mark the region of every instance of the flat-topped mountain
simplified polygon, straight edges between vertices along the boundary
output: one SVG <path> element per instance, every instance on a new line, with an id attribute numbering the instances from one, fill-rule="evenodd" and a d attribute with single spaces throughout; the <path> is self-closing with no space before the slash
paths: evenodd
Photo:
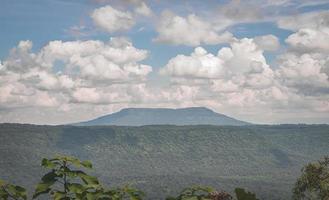
<path id="1" fill-rule="evenodd" d="M 115 113 L 107 115 L 88 121 L 78 123 L 73 125 L 87 126 L 98 125 L 108 125 L 131 126 L 156 125 L 230 125 L 239 126 L 251 124 L 250 123 L 238 120 L 222 114 L 213 111 L 207 108 L 203 107 L 190 107 L 188 108 L 171 109 L 167 108 L 127 108 Z"/>

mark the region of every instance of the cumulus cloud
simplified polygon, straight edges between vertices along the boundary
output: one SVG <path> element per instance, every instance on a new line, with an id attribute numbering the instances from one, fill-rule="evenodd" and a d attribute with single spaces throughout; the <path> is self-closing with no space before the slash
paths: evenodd
<path id="1" fill-rule="evenodd" d="M 264 50 L 273 51 L 278 50 L 280 48 L 280 44 L 279 40 L 276 36 L 272 35 L 265 35 L 263 36 L 259 36 L 254 38 L 255 43 L 262 49 Z"/>
<path id="2" fill-rule="evenodd" d="M 122 31 L 129 30 L 136 23 L 131 12 L 127 11 L 123 11 L 115 9 L 109 5 L 96 9 L 92 12 L 91 17 L 93 20 L 96 26 L 110 33 L 112 33 L 118 31 Z"/>
<path id="3" fill-rule="evenodd" d="M 145 2 L 140 2 L 138 6 L 136 7 L 134 11 L 136 12 L 134 13 L 136 13 L 143 16 L 151 16 L 153 12 L 152 11 Z"/>
<path id="4" fill-rule="evenodd" d="M 4 66 L 1 61 L 0 59 L 0 73 L 4 70 Z"/>
<path id="5" fill-rule="evenodd" d="M 230 75 L 232 74 L 255 73 L 263 72 L 265 68 L 269 68 L 263 55 L 263 50 L 257 46 L 253 39 L 243 38 L 245 39 L 237 40 L 231 43 L 231 48 L 225 47 L 219 50 L 217 55 L 210 54 L 204 49 L 200 47 L 195 48 L 194 52 L 189 56 L 179 55 L 169 61 L 165 68 L 164 67 L 163 73 L 167 73 L 174 76 L 192 76 L 196 77 L 211 78 L 220 78 L 220 74 L 226 74 Z"/>
<path id="6" fill-rule="evenodd" d="M 313 54 L 305 54 L 301 56 L 293 52 L 281 56 L 277 63 L 278 65 L 273 69 L 268 65 L 263 54 L 265 50 L 272 50 L 277 49 L 277 39 L 273 36 L 262 36 L 252 39 L 245 38 L 231 42 L 230 47 L 221 48 L 216 55 L 209 53 L 201 47 L 197 47 L 191 55 L 179 55 L 171 59 L 162 70 L 162 74 L 169 76 L 173 84 L 172 88 L 189 87 L 193 88 L 193 96 L 190 92 L 190 97 L 200 104 L 205 103 L 221 109 L 230 109 L 231 112 L 238 108 L 251 112 L 258 112 L 266 110 L 271 113 L 279 111 L 288 113 L 292 111 L 323 113 L 329 111 L 327 106 L 328 102 L 329 81 L 328 76 L 328 60 L 326 56 L 317 53 Z M 267 40 L 274 40 L 268 43 Z"/>
<path id="7" fill-rule="evenodd" d="M 302 52 L 310 52 L 314 51 L 321 52 L 329 52 L 329 43 L 323 41 L 329 41 L 329 32 L 324 32 L 320 30 L 308 29 L 300 29 L 295 33 L 289 36 L 286 40 L 286 41 L 294 50 Z"/>
<path id="8" fill-rule="evenodd" d="M 329 66 L 327 64 L 329 60 L 328 60 L 327 56 L 322 56 L 314 54 L 304 54 L 300 56 L 292 53 L 291 53 L 281 56 L 280 63 L 280 67 L 277 71 L 278 78 L 281 80 L 284 85 L 291 87 L 297 88 L 299 92 L 308 94 L 309 95 L 313 95 L 319 93 L 323 93 L 328 94 L 329 90 L 329 75 L 328 70 Z"/>
<path id="9" fill-rule="evenodd" d="M 32 51 L 32 41 L 22 41 L 9 52 L 9 56 L 0 62 L 0 121 L 35 122 L 49 122 L 48 118 L 42 117 L 52 113 L 57 120 L 51 123 L 64 123 L 88 119 L 119 110 L 123 107 L 170 107 L 207 106 L 217 111 L 250 121 L 259 122 L 273 122 L 277 119 L 285 120 L 281 117 L 286 115 L 290 122 L 297 122 L 295 115 L 302 116 L 306 115 L 328 119 L 329 105 L 329 73 L 328 46 L 326 42 L 328 38 L 328 11 L 306 13 L 294 16 L 279 18 L 278 27 L 294 31 L 286 40 L 288 49 L 270 66 L 264 55 L 264 51 L 276 51 L 281 47 L 278 38 L 273 35 L 267 35 L 238 39 L 225 31 L 228 27 L 240 22 L 254 22 L 263 18 L 257 7 L 245 10 L 241 9 L 242 1 L 233 1 L 220 9 L 217 20 L 205 15 L 188 14 L 183 17 L 167 11 L 162 13 L 156 27 L 158 34 L 154 41 L 178 45 L 186 45 L 195 47 L 190 55 L 175 55 L 160 70 L 162 84 L 157 84 L 158 73 L 152 73 L 152 79 L 148 79 L 153 67 L 143 64 L 150 52 L 135 47 L 129 39 L 121 37 L 113 38 L 109 41 L 93 40 L 77 41 L 51 41 L 38 51 Z M 123 11 L 107 6 L 96 9 L 91 16 L 96 26 L 110 33 L 127 30 L 136 24 L 135 19 L 139 16 L 152 16 L 152 10 L 142 1 L 135 1 L 129 7 L 130 11 Z M 228 43 L 228 47 L 221 47 L 217 53 L 208 52 L 206 45 Z M 281 1 L 274 4 L 269 1 L 265 6 L 288 6 L 289 1 Z M 40 112 L 31 120 L 30 115 L 33 110 Z"/>
<path id="10" fill-rule="evenodd" d="M 147 51 L 138 49 L 135 48 L 129 41 L 124 38 L 113 38 L 110 42 L 105 43 L 100 41 L 93 40 L 85 41 L 74 41 L 70 42 L 54 41 L 51 42 L 40 51 L 37 57 L 38 61 L 44 66 L 53 66 L 54 61 L 59 60 L 65 63 L 67 67 L 67 70 L 72 72 L 78 69 L 80 77 L 93 81 L 124 81 L 134 79 L 143 79 L 152 70 L 150 66 L 140 64 L 136 64 L 140 61 L 143 60 L 147 57 Z"/>
<path id="11" fill-rule="evenodd" d="M 158 35 L 153 41 L 172 44 L 177 45 L 181 45 L 196 46 L 202 44 L 216 44 L 229 42 L 232 38 L 232 34 L 226 31 L 219 30 L 219 25 L 207 21 L 194 14 L 191 14 L 186 17 L 179 16 L 169 11 L 166 11 L 162 13 L 156 28 Z"/>
<path id="12" fill-rule="evenodd" d="M 207 53 L 207 51 L 201 47 L 197 47 L 194 51 L 190 56 L 179 55 L 171 59 L 166 66 L 162 71 L 162 73 L 170 75 L 176 77 L 208 78 L 215 78 L 220 76 L 222 72 L 223 61 L 217 57 L 211 54 Z"/>
<path id="13" fill-rule="evenodd" d="M 329 11 L 322 11 L 320 12 L 311 12 L 283 18 L 278 21 L 278 27 L 296 31 L 285 40 L 288 45 L 289 49 L 284 55 L 279 56 L 278 63 L 279 67 L 276 73 L 282 84 L 295 89 L 299 92 L 309 96 L 322 94 L 323 95 L 328 94 L 329 90 L 328 56 L 327 55 L 329 51 L 329 45 L 325 42 L 329 40 Z"/>
<path id="14" fill-rule="evenodd" d="M 302 14 L 299 14 L 292 16 L 283 17 L 277 21 L 279 28 L 296 31 L 300 29 L 307 28 L 321 30 L 328 32 L 329 26 L 329 12 L 327 11 L 320 11 L 315 12 L 310 12 Z"/>
<path id="15" fill-rule="evenodd" d="M 328 52 L 329 48 L 329 45 L 324 41 L 328 41 L 329 37 L 329 11 L 323 11 L 321 12 L 311 12 L 288 17 L 284 17 L 278 21 L 278 26 L 281 28 L 296 31 L 292 34 L 286 39 L 286 41 L 294 51 L 302 53 L 319 52 L 319 53 L 324 52 Z"/>
<path id="16" fill-rule="evenodd" d="M 45 107 L 57 106 L 66 107 L 71 102 L 100 104 L 118 101 L 116 98 L 127 99 L 127 89 L 145 81 L 147 76 L 153 69 L 149 66 L 138 63 L 147 57 L 147 51 L 135 48 L 130 41 L 124 38 L 113 38 L 108 42 L 104 42 L 96 40 L 82 41 L 70 41 L 66 42 L 58 41 L 52 41 L 35 53 L 31 52 L 32 46 L 32 42 L 28 41 L 21 41 L 11 52 L 9 56 L 1 65 L 0 70 L 1 81 L 0 92 L 1 90 L 0 100 L 6 107 L 29 106 L 38 106 Z M 63 70 L 57 72 L 53 69 L 57 62 L 61 63 Z M 126 86 L 120 91 L 121 84 Z M 118 95 L 121 91 L 126 96 Z"/>
<path id="17" fill-rule="evenodd" d="M 262 15 L 260 7 L 256 5 L 245 3 L 248 1 L 232 0 L 227 4 L 219 8 L 219 13 L 221 14 L 228 19 L 231 19 L 237 22 L 238 22 L 259 21 L 262 17 Z"/>
<path id="18" fill-rule="evenodd" d="M 85 119 L 96 117 L 90 113 L 104 114 L 115 111 L 123 107 L 135 106 L 142 107 L 171 107 L 204 106 L 210 107 L 217 111 L 253 121 L 262 122 L 273 122 L 273 118 L 293 112 L 322 114 L 329 111 L 328 96 L 328 58 L 320 54 L 305 54 L 301 57 L 297 54 L 292 52 L 280 57 L 277 68 L 273 69 L 268 65 L 264 56 L 265 45 L 254 38 L 233 39 L 229 47 L 223 47 L 215 54 L 207 52 L 205 48 L 198 47 L 189 55 L 178 55 L 169 60 L 160 73 L 170 78 L 170 84 L 162 86 L 153 86 L 152 82 L 147 82 L 146 76 L 151 72 L 151 67 L 138 64 L 147 57 L 147 51 L 135 48 L 130 41 L 124 38 L 115 38 L 108 42 L 94 40 L 84 41 L 52 41 L 37 52 L 32 54 L 30 42 L 23 42 L 14 49 L 8 58 L 2 61 L 1 73 L 0 101 L 6 108 L 23 110 L 32 107 L 37 107 L 41 111 L 48 112 L 52 109 L 57 108 L 62 111 L 52 111 L 61 116 L 60 113 L 84 113 Z M 57 73 L 53 71 L 54 64 L 59 61 L 63 64 L 63 69 Z M 25 60 L 28 68 L 23 68 Z M 72 115 L 70 119 L 79 120 Z"/>

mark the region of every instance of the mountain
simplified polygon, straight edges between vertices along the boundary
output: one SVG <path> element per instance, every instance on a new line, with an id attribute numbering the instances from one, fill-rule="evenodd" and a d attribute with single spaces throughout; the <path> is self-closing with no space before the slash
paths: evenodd
<path id="1" fill-rule="evenodd" d="M 321 158 L 329 153 L 329 125 L 287 125 L 265 126 L 256 125 L 244 126 L 214 126 L 208 125 L 186 126 L 157 125 L 136 127 L 126 126 L 42 126 L 15 124 L 0 124 L 0 179 L 27 187 L 31 191 L 40 178 L 47 171 L 41 168 L 40 163 L 42 158 L 50 158 L 58 154 L 72 155 L 84 160 L 90 160 L 93 164 L 93 170 L 87 172 L 98 176 L 104 185 L 112 186 L 130 184 L 146 192 L 147 199 L 158 200 L 170 195 L 175 195 L 184 187 L 201 184 L 212 186 L 219 190 L 224 190 L 230 192 L 236 187 L 242 187 L 257 194 L 260 199 L 275 200 L 290 199 L 292 186 L 300 174 L 300 169 L 306 164 Z"/>
<path id="2" fill-rule="evenodd" d="M 132 126 L 155 125 L 232 125 L 236 126 L 249 125 L 249 123 L 232 118 L 222 114 L 217 113 L 207 108 L 203 107 L 191 107 L 187 108 L 174 109 L 162 108 L 127 108 L 115 113 L 103 116 L 92 120 L 74 124 L 75 125 L 85 126 L 102 125 Z"/>

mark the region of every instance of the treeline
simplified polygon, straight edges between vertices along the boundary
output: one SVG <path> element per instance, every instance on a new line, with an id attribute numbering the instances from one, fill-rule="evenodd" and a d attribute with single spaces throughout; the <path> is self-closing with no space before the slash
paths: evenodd
<path id="1" fill-rule="evenodd" d="M 81 161 L 77 158 L 66 156 L 58 156 L 51 159 L 44 158 L 40 165 L 49 171 L 43 176 L 36 187 L 31 199 L 43 198 L 49 198 L 55 200 L 141 200 L 147 197 L 143 192 L 128 185 L 121 187 L 109 188 L 100 183 L 97 177 L 87 174 L 83 169 L 92 169 L 92 163 L 89 161 Z M 329 156 L 317 162 L 306 165 L 302 170 L 302 174 L 297 180 L 293 192 L 292 200 L 310 199 L 329 200 Z M 259 200 L 254 193 L 246 191 L 241 188 L 236 188 L 233 195 L 223 191 L 218 191 L 211 187 L 199 186 L 192 186 L 183 190 L 176 196 L 168 196 L 166 200 L 251 200 Z M 17 200 L 27 200 L 29 196 L 26 189 L 20 186 L 11 184 L 0 180 L 0 200 L 6 200 L 10 199 Z"/>

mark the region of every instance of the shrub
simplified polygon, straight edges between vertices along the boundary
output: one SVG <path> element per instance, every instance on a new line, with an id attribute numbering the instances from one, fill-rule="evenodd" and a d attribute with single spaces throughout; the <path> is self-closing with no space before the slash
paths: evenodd
<path id="1" fill-rule="evenodd" d="M 297 180 L 293 189 L 293 199 L 295 200 L 310 199 L 310 200 L 314 199 L 329 200 L 329 157 L 325 157 L 325 158 L 314 163 L 311 163 L 302 168 L 302 174 Z"/>

